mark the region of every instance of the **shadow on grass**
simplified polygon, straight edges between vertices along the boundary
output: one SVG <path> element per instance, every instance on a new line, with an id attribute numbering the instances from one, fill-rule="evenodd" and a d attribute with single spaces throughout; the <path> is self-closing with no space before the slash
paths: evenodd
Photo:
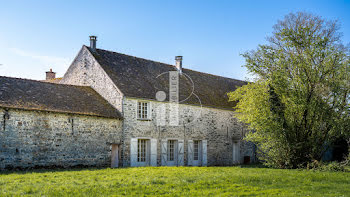
<path id="1" fill-rule="evenodd" d="M 246 165 L 240 165 L 241 168 L 270 168 L 262 164 L 248 164 Z"/>
<path id="2" fill-rule="evenodd" d="M 54 166 L 38 166 L 31 168 L 16 168 L 4 170 L 2 172 L 0 169 L 0 175 L 17 174 L 38 173 L 59 172 L 63 172 L 72 171 L 70 172 L 79 171 L 83 171 L 85 170 L 94 171 L 110 168 L 106 166 L 102 167 L 95 167 L 89 166 L 79 165 L 77 166 L 70 167 Z M 229 168 L 230 167 L 251 168 L 270 168 L 261 164 L 247 164 L 245 165 L 225 166 L 209 166 L 209 168 L 221 167 L 225 167 Z M 124 167 L 118 168 L 116 169 L 122 169 L 129 168 L 129 167 Z M 191 166 L 183 166 L 186 167 L 191 168 Z M 156 168 L 158 167 L 153 167 Z"/>
<path id="3" fill-rule="evenodd" d="M 93 171 L 104 169 L 107 169 L 107 167 L 95 167 L 79 165 L 80 166 L 75 166 L 67 168 L 59 166 L 41 167 L 43 166 L 31 168 L 17 168 L 0 171 L 0 175 L 17 174 L 37 173 L 58 172 L 75 171 L 82 171 L 86 170 Z"/>

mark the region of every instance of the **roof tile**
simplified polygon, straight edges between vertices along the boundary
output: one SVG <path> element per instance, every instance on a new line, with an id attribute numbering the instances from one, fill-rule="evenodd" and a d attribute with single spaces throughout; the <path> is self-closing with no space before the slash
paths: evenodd
<path id="1" fill-rule="evenodd" d="M 14 108 L 30 110 L 37 110 L 77 114 L 98 116 L 112 118 L 122 118 L 121 113 L 100 96 L 96 91 L 89 87 L 83 86 L 77 86 L 44 82 L 37 81 L 33 80 L 14 78 L 0 76 L 0 107 L 7 108 Z"/>
<path id="2" fill-rule="evenodd" d="M 156 91 L 162 91 L 169 92 L 169 71 L 176 71 L 175 66 L 131 56 L 115 52 L 99 49 L 94 52 L 90 51 L 119 89 L 128 97 L 141 98 L 155 100 Z M 233 91 L 238 87 L 247 84 L 247 82 L 215 75 L 195 71 L 189 69 L 183 68 L 183 73 L 180 77 L 179 87 L 180 103 L 187 104 L 201 105 L 227 109 L 231 109 L 234 107 L 235 103 L 228 101 L 227 93 Z M 194 85 L 194 91 L 192 91 Z"/>

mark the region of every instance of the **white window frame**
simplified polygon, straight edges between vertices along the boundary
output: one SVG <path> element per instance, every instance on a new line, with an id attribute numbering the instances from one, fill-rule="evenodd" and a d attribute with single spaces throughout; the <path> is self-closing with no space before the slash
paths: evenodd
<path id="1" fill-rule="evenodd" d="M 184 166 L 184 140 L 179 138 L 164 138 L 166 139 L 162 139 L 160 144 L 161 146 L 161 165 L 164 166 Z M 174 150 L 173 154 L 174 158 L 173 160 L 169 160 L 170 152 L 170 141 L 173 141 L 174 143 Z"/>
<path id="2" fill-rule="evenodd" d="M 154 138 L 144 137 L 139 137 L 137 138 L 131 138 L 130 141 L 130 164 L 132 167 L 143 166 L 157 166 L 157 145 L 158 140 Z M 146 160 L 142 159 L 143 160 L 139 159 L 139 155 L 140 157 L 141 153 L 139 153 L 139 140 L 146 140 Z"/>
<path id="3" fill-rule="evenodd" d="M 178 140 L 173 139 L 169 139 L 168 141 L 167 139 L 167 161 L 170 162 L 175 162 L 176 164 L 177 160 L 177 146 Z"/>
<path id="4" fill-rule="evenodd" d="M 205 139 L 200 140 L 196 139 L 198 140 L 188 140 L 187 143 L 188 149 L 187 164 L 190 166 L 207 166 L 207 149 L 208 141 Z"/>
<path id="5" fill-rule="evenodd" d="M 147 139 L 138 139 L 137 144 L 137 162 L 148 163 L 149 161 L 149 146 L 150 142 L 149 141 L 151 140 Z"/>
<path id="6" fill-rule="evenodd" d="M 201 143 L 202 145 L 201 140 L 194 140 L 193 143 L 193 160 L 196 161 L 201 161 L 202 150 L 201 145 Z"/>
<path id="7" fill-rule="evenodd" d="M 136 116 L 138 120 L 151 120 L 151 103 L 146 101 L 137 101 L 136 110 Z"/>

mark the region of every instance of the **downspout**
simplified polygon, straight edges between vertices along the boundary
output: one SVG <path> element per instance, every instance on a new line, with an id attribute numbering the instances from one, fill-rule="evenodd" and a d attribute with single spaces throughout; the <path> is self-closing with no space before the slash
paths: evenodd
<path id="1" fill-rule="evenodd" d="M 125 156 L 124 152 L 126 144 L 125 143 L 125 119 L 123 118 L 122 121 L 122 134 L 121 145 L 122 143 L 121 152 L 121 161 L 118 163 L 122 164 L 119 166 L 126 167 L 124 166 L 125 164 Z M 122 101 L 122 110 L 121 114 L 122 112 L 122 117 L 124 117 L 125 117 L 124 114 L 124 102 L 125 96 L 123 96 Z"/>

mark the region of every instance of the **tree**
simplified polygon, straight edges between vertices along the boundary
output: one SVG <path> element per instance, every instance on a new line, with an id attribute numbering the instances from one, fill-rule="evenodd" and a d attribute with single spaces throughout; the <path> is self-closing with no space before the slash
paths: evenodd
<path id="1" fill-rule="evenodd" d="M 340 136 L 349 136 L 350 124 L 350 66 L 349 47 L 345 47 L 341 41 L 341 33 L 339 33 L 339 25 L 337 21 L 329 21 L 314 15 L 302 12 L 289 14 L 275 25 L 272 36 L 267 38 L 268 44 L 259 45 L 257 49 L 243 54 L 248 71 L 256 77 L 255 82 L 239 88 L 229 94 L 230 101 L 238 101 L 236 108 L 236 117 L 243 122 L 248 124 L 252 131 L 245 138 L 256 143 L 260 150 L 259 154 L 266 164 L 281 168 L 291 168 L 304 167 L 310 162 L 315 160 L 320 161 L 323 154 L 332 141 Z"/>

